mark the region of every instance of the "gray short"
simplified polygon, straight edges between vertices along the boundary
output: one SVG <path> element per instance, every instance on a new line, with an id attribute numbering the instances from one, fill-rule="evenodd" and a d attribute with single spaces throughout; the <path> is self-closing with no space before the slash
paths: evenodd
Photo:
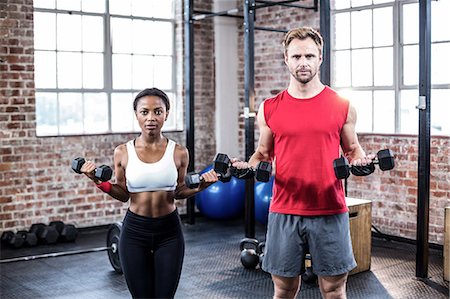
<path id="1" fill-rule="evenodd" d="M 263 270 L 272 274 L 284 277 L 296 277 L 300 275 L 304 272 L 304 267 L 305 255 L 309 252 L 311 257 L 313 272 L 319 276 L 333 276 L 346 273 L 356 267 L 356 262 L 353 255 L 349 225 L 349 217 L 348 213 L 336 215 L 320 216 L 302 216 L 274 213 L 270 212 L 268 219 L 268 226 L 266 238 L 265 253 L 262 265 Z"/>

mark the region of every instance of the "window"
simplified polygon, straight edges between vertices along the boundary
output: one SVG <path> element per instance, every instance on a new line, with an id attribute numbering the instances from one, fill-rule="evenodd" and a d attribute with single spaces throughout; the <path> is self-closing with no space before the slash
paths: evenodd
<path id="1" fill-rule="evenodd" d="M 158 87 L 167 93 L 171 101 L 171 111 L 164 130 L 182 130 L 182 123 L 177 112 L 182 107 L 176 97 L 175 30 L 174 3 L 170 0 L 161 1 L 155 0 L 34 0 L 34 39 L 37 136 L 73 135 L 128 132 L 140 131 L 132 107 L 133 100 L 137 93 L 143 89 L 151 87 Z"/>
<path id="2" fill-rule="evenodd" d="M 417 1 L 369 0 L 336 0 L 332 12 L 332 87 L 349 98 L 358 111 L 357 132 L 364 132 L 418 134 L 418 111 L 415 107 L 418 103 L 419 57 L 419 5 Z M 448 55 L 450 48 L 450 0 L 440 0 L 431 2 L 431 81 L 432 85 L 431 96 L 431 133 L 437 135 L 450 135 L 450 119 L 446 116 L 450 110 L 450 62 Z"/>

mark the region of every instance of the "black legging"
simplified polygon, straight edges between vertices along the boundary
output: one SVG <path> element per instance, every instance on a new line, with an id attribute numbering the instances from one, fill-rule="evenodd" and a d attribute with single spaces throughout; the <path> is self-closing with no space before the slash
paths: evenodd
<path id="1" fill-rule="evenodd" d="M 182 268 L 185 247 L 180 218 L 176 210 L 168 215 L 155 218 L 140 216 L 128 210 L 124 219 L 119 244 L 119 253 L 121 265 L 129 289 L 133 298 L 173 298 L 177 288 Z"/>

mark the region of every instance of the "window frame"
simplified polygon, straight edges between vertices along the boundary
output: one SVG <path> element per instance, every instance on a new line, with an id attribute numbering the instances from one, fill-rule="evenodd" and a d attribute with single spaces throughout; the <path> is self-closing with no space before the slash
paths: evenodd
<path id="1" fill-rule="evenodd" d="M 112 121 L 112 94 L 131 94 L 129 101 L 130 110 L 132 107 L 134 98 L 142 89 L 125 88 L 117 89 L 113 89 L 113 70 L 112 59 L 113 55 L 112 46 L 111 23 L 111 18 L 123 18 L 132 20 L 141 20 L 159 22 L 167 22 L 171 24 L 172 28 L 172 52 L 169 56 L 172 58 L 171 81 L 171 88 L 162 90 L 170 94 L 171 105 L 170 114 L 174 119 L 173 125 L 169 126 L 164 126 L 163 132 L 175 132 L 184 130 L 184 125 L 182 119 L 182 100 L 177 91 L 177 73 L 176 24 L 176 16 L 175 9 L 176 1 L 172 2 L 174 14 L 172 18 L 143 17 L 139 16 L 127 15 L 110 14 L 109 9 L 108 0 L 105 0 L 105 13 L 91 12 L 87 12 L 80 10 L 75 11 L 55 8 L 49 8 L 33 7 L 35 13 L 51 13 L 55 15 L 55 29 L 57 32 L 57 14 L 65 14 L 101 17 L 103 21 L 103 52 L 94 52 L 103 54 L 103 88 L 85 88 L 82 86 L 79 88 L 58 88 L 58 53 L 64 52 L 85 53 L 92 53 L 92 51 L 69 51 L 58 49 L 56 44 L 54 50 L 42 49 L 34 49 L 34 51 L 48 52 L 55 53 L 56 73 L 56 88 L 47 88 L 35 87 L 35 93 L 50 93 L 55 94 L 56 99 L 57 129 L 57 133 L 53 134 L 43 133 L 38 133 L 39 124 L 36 122 L 36 127 L 37 137 L 68 136 L 74 136 L 137 133 L 140 129 L 135 118 L 133 121 L 133 129 L 124 131 L 113 130 Z M 83 131 L 75 133 L 61 133 L 61 121 L 59 117 L 59 94 L 64 93 L 78 93 L 83 100 L 79 107 L 85 106 L 84 94 L 101 93 L 106 94 L 107 102 L 107 118 L 108 128 L 106 131 L 92 133 L 85 130 L 86 125 L 84 117 L 84 112 L 82 112 L 82 123 Z M 57 33 L 55 33 L 55 43 L 58 40 Z M 160 56 L 157 54 L 148 55 L 154 57 Z M 127 55 L 134 55 L 137 53 L 130 53 Z"/>
<path id="2" fill-rule="evenodd" d="M 330 21 L 331 31 L 331 60 L 331 86 L 336 90 L 369 91 L 372 95 L 371 101 L 372 105 L 371 109 L 372 117 L 371 131 L 364 131 L 364 133 L 380 133 L 374 130 L 375 123 L 374 118 L 374 91 L 381 90 L 393 91 L 395 99 L 395 118 L 394 131 L 387 134 L 411 134 L 401 129 L 401 92 L 407 90 L 414 90 L 418 92 L 419 87 L 419 83 L 411 85 L 407 85 L 403 83 L 404 57 L 404 47 L 410 45 L 418 45 L 420 42 L 414 43 L 403 44 L 403 6 L 409 4 L 418 4 L 418 0 L 408 0 L 398 1 L 396 0 L 391 2 L 352 7 L 340 9 L 331 8 L 331 23 Z M 386 46 L 374 46 L 372 41 L 372 45 L 366 48 L 372 49 L 372 86 L 360 86 L 356 87 L 352 86 L 352 74 L 351 70 L 352 66 L 350 65 L 350 86 L 335 86 L 335 56 L 337 51 L 343 51 L 340 49 L 336 50 L 335 45 L 335 24 L 336 14 L 343 13 L 349 13 L 369 9 L 370 10 L 387 7 L 392 7 L 393 19 L 392 29 L 393 31 L 393 81 L 391 86 L 374 86 L 374 62 L 373 49 L 385 47 Z M 440 90 L 438 89 L 450 90 L 450 84 L 431 84 L 431 90 Z M 350 51 L 350 64 L 352 63 L 351 51 L 358 48 L 353 48 L 351 44 L 351 18 L 349 21 L 350 25 L 348 34 L 350 34 L 350 45 L 348 49 L 342 49 Z M 444 41 L 432 41 L 431 44 L 446 43 L 450 42 L 446 40 Z M 374 28 L 373 13 L 372 15 L 372 37 Z M 448 131 L 440 134 L 431 134 L 434 135 L 449 135 Z"/>

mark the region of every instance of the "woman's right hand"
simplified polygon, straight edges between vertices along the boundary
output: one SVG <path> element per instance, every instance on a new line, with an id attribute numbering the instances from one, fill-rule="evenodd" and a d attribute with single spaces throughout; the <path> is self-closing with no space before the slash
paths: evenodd
<path id="1" fill-rule="evenodd" d="M 80 170 L 80 171 L 93 181 L 97 183 L 98 183 L 99 180 L 95 177 L 95 172 L 96 166 L 94 162 L 90 161 L 86 161 L 82 166 Z"/>

